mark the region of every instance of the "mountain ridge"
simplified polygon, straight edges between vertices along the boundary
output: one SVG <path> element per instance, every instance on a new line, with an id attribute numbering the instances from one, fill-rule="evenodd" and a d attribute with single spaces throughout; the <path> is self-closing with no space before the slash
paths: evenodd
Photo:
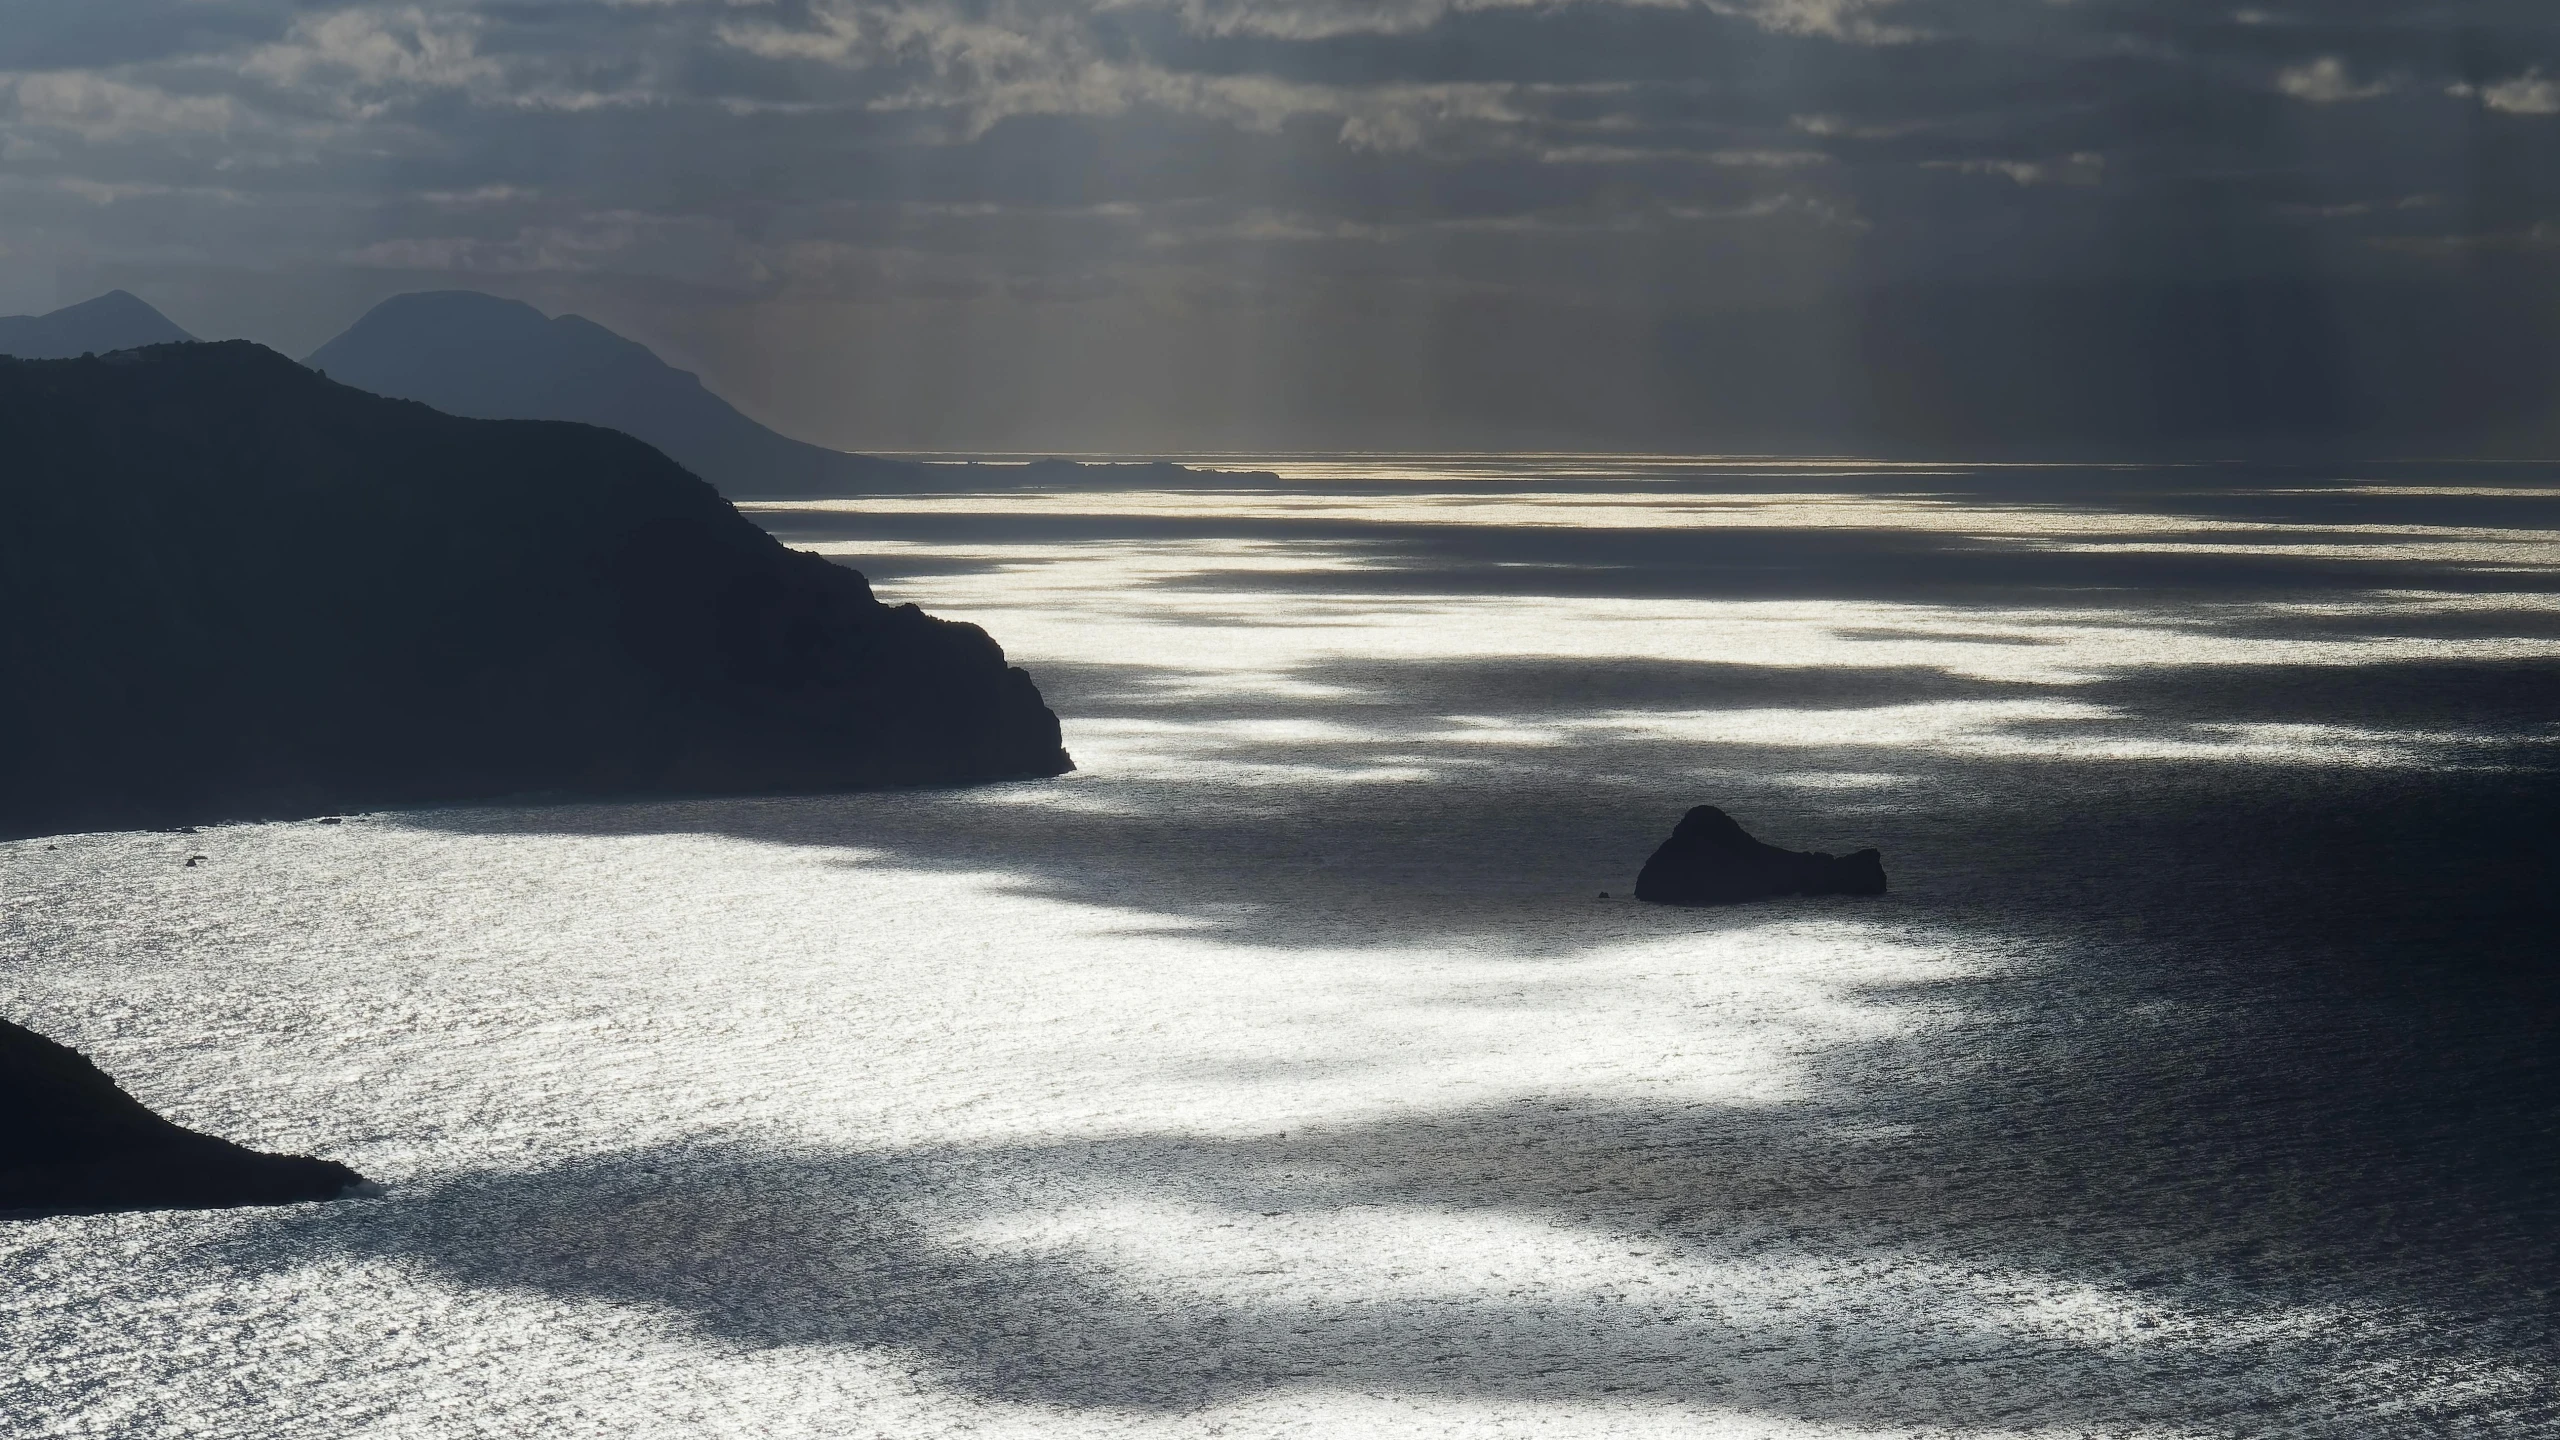
<path id="1" fill-rule="evenodd" d="M 44 314 L 0 317 L 0 356 L 28 359 L 60 359 L 166 343 L 190 342 L 196 338 L 132 293 L 119 289 Z"/>
<path id="2" fill-rule="evenodd" d="M 466 290 L 412 292 L 383 300 L 304 362 L 343 383 L 471 418 L 568 420 L 604 426 L 642 439 L 731 497 L 765 499 L 852 493 L 881 488 L 928 488 L 935 478 L 925 466 L 831 450 L 790 438 L 759 424 L 702 384 L 698 376 L 667 364 L 645 346 L 578 315 L 547 316 L 528 303 Z"/>
<path id="3" fill-rule="evenodd" d="M 304 362 L 356 387 L 474 418 L 573 420 L 625 432 L 656 447 L 734 500 L 767 500 L 1038 486 L 1084 488 L 1269 482 L 1268 472 L 1205 472 L 1171 464 L 1043 460 L 1020 466 L 929 463 L 837 451 L 782 435 L 745 415 L 690 373 L 668 364 L 646 346 L 581 315 L 550 316 L 524 302 L 467 290 L 417 291 L 385 299 Z"/>

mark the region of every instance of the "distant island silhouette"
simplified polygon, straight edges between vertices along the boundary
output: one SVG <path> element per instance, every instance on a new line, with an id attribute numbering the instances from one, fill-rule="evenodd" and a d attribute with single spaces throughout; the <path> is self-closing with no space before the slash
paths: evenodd
<path id="1" fill-rule="evenodd" d="M 470 291 L 408 293 L 383 301 L 306 360 L 331 378 L 386 396 L 418 400 L 453 414 L 473 417 L 570 420 L 612 428 L 646 441 L 729 496 L 779 497 L 920 488 L 937 482 L 924 465 L 839 452 L 786 437 L 750 419 L 705 387 L 694 374 L 668 365 L 646 347 L 574 314 L 549 317 L 527 303 Z"/>
<path id="2" fill-rule="evenodd" d="M 174 1124 L 139 1103 L 79 1052 L 0 1019 L 0 1212 L 83 1213 L 148 1209 L 196 1209 L 322 1201 L 367 1191 L 368 1181 L 337 1162 L 254 1151 Z"/>
<path id="3" fill-rule="evenodd" d="M 388 396 L 422 401 L 448 413 L 472 417 L 571 420 L 612 428 L 644 440 L 733 498 L 781 498 L 1034 484 L 1052 486 L 1168 484 L 1241 478 L 1169 465 L 1081 464 L 1053 459 L 1018 468 L 933 465 L 842 452 L 796 440 L 758 423 L 644 346 L 578 315 L 546 316 L 532 305 L 471 290 L 408 293 L 384 300 L 306 361 L 335 380 Z"/>
<path id="4" fill-rule="evenodd" d="M 0 833 L 25 835 L 514 796 L 814 790 L 1055 775 L 1071 768 L 1056 721 L 1029 678 L 978 628 L 879 603 L 856 571 L 782 546 L 668 457 L 630 437 L 582 424 L 464 419 L 334 382 L 257 345 L 236 341 L 158 346 L 89 359 L 0 363 L 0 605 L 0 666 L 15 688 L 0 716 Z"/>
<path id="5" fill-rule="evenodd" d="M 195 338 L 138 297 L 120 289 L 43 315 L 0 317 L 0 356 L 36 359 L 66 358 L 159 344 L 191 341 Z"/>

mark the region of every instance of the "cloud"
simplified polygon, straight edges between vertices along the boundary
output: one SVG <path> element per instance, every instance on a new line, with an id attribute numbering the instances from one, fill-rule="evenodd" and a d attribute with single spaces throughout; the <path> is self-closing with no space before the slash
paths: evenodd
<path id="1" fill-rule="evenodd" d="M 1794 129 L 1815 137 L 1873 141 L 1895 140 L 1933 128 L 1936 122 L 1928 120 L 1908 120 L 1878 123 L 1854 121 L 1834 114 L 1797 114 L 1789 117 L 1788 123 Z"/>
<path id="2" fill-rule="evenodd" d="M 764 16 L 723 21 L 715 31 L 721 43 L 763 59 L 814 64 L 877 77 L 884 87 L 862 102 L 872 111 L 939 111 L 959 116 L 954 138 L 973 139 L 1012 117 L 1116 117 L 1149 110 L 1269 133 L 1298 118 L 1327 119 L 1341 143 L 1359 151 L 1418 151 L 1488 130 L 1533 127 L 1557 97 L 1624 92 L 1623 83 L 1556 85 L 1529 82 L 1388 80 L 1365 84 L 1339 84 L 1252 71 L 1201 72 L 1131 55 L 1099 32 L 1094 15 L 1067 3 L 1007 4 L 969 13 L 938 5 L 886 5 L 873 0 L 839 0 L 811 9 L 799 24 Z M 1362 15 L 1361 28 L 1387 34 L 1461 10 L 1515 8 L 1506 0 L 1469 4 L 1416 3 L 1380 9 L 1230 5 L 1180 7 L 1186 21 L 1210 33 L 1300 37 L 1342 34 Z"/>
<path id="3" fill-rule="evenodd" d="M 1706 0 L 1708 7 L 1718 13 L 1736 16 L 1777 33 L 1814 36 L 1871 45 L 1898 45 L 1927 38 L 1930 32 L 1919 27 L 1891 24 L 1874 17 L 1895 7 L 1895 0 Z"/>
<path id="4" fill-rule="evenodd" d="M 93 73 L 73 71 L 20 75 L 8 81 L 17 124 L 64 132 L 90 143 L 114 143 L 149 137 L 221 137 L 241 126 L 245 109 L 232 97 L 219 94 L 186 94 Z"/>
<path id="5" fill-rule="evenodd" d="M 2547 77 L 2537 67 L 2511 79 L 2475 89 L 2466 85 L 2453 86 L 2451 93 L 2466 96 L 2475 95 L 2487 109 L 2509 114 L 2539 116 L 2560 114 L 2560 80 Z"/>
<path id="6" fill-rule="evenodd" d="M 529 202 L 540 198 L 540 192 L 523 186 L 493 183 L 460 190 L 430 190 L 419 193 L 418 199 L 430 205 L 450 209 L 473 209 Z"/>
<path id="7" fill-rule="evenodd" d="M 2106 163 L 2104 155 L 2094 152 L 2077 152 L 2068 156 L 2050 160 L 2036 161 L 1990 158 L 1936 159 L 1921 162 L 1924 169 L 1946 170 L 1969 175 L 1994 175 L 2002 177 L 2021 187 L 2055 184 L 2091 187 L 2102 182 Z"/>
<path id="8" fill-rule="evenodd" d="M 257 48 L 238 64 L 240 73 L 283 87 L 326 93 L 349 105 L 359 95 L 381 96 L 414 90 L 464 88 L 496 80 L 502 72 L 497 62 L 476 53 L 479 19 L 469 14 L 430 13 L 416 6 L 384 12 L 357 8 L 297 18 L 286 40 Z"/>
<path id="9" fill-rule="evenodd" d="M 1200 35 L 1313 41 L 1365 35 L 1416 35 L 1457 17 L 1508 11 L 1556 11 L 1568 8 L 1607 9 L 1702 10 L 1742 20 L 1775 33 L 1810 35 L 1864 44 L 1899 43 L 1919 36 L 1918 29 L 1885 23 L 1874 17 L 1897 7 L 1901 0 L 1103 0 L 1100 11 L 1162 11 L 1175 15 L 1186 30 Z"/>
<path id="10" fill-rule="evenodd" d="M 2292 98 L 2313 104 L 2332 104 L 2370 100 L 2390 93 L 2398 87 L 2390 79 L 2357 83 L 2342 57 L 2330 55 L 2278 72 L 2275 84 L 2279 92 Z"/>
<path id="11" fill-rule="evenodd" d="M 234 206 L 251 203 L 251 197 L 240 190 L 217 186 L 176 186 L 150 182 L 103 182 L 80 177 L 64 177 L 52 182 L 58 188 L 101 207 L 138 199 L 168 199 L 203 200 Z"/>
<path id="12" fill-rule="evenodd" d="M 1871 229 L 1871 224 L 1844 203 L 1823 197 L 1783 193 L 1761 197 L 1740 205 L 1720 207 L 1682 206 L 1667 207 L 1665 213 L 1672 218 L 1689 222 L 1756 221 L 1791 217 L 1811 222 L 1815 226 L 1859 231 Z"/>
<path id="13" fill-rule="evenodd" d="M 1831 157 L 1824 152 L 1795 149 L 1720 149 L 1704 153 L 1704 158 L 1717 165 L 1778 169 L 1788 169 L 1831 163 Z"/>

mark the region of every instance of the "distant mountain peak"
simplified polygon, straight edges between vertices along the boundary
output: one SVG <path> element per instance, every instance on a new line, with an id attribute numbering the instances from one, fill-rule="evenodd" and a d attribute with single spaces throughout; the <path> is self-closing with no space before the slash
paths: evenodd
<path id="1" fill-rule="evenodd" d="M 467 290 L 409 292 L 383 300 L 306 362 L 345 383 L 466 417 L 577 420 L 621 431 L 649 443 L 732 497 L 855 493 L 874 488 L 912 488 L 925 473 L 920 466 L 839 452 L 780 435 L 739 412 L 690 373 L 668 364 L 645 346 L 582 316 L 549 316 L 526 302 Z"/>
<path id="2" fill-rule="evenodd" d="M 521 300 L 462 289 L 405 292 L 380 301 L 356 322 L 358 326 L 404 322 L 413 323 L 422 318 L 444 319 L 450 322 L 469 319 L 479 323 L 531 327 L 548 325 L 551 318 L 538 308 Z"/>
<path id="3" fill-rule="evenodd" d="M 347 385 L 471 418 L 571 420 L 616 430 L 648 443 L 734 500 L 1021 485 L 1163 485 L 1174 480 L 1267 481 L 1268 475 L 1215 476 L 1168 465 L 1080 465 L 1062 461 L 989 469 L 891 460 L 828 449 L 779 434 L 741 413 L 691 373 L 666 363 L 646 346 L 581 315 L 550 316 L 522 301 L 466 290 L 408 292 L 383 300 L 304 362 Z"/>
<path id="4" fill-rule="evenodd" d="M 159 317 L 159 312 L 131 292 L 118 287 L 88 300 L 64 307 L 52 313 L 56 315 L 91 314 L 144 313 Z"/>
<path id="5" fill-rule="evenodd" d="M 195 338 L 131 292 L 119 289 L 44 314 L 0 317 L 0 354 L 33 359 L 66 358 L 160 344 L 189 342 Z"/>

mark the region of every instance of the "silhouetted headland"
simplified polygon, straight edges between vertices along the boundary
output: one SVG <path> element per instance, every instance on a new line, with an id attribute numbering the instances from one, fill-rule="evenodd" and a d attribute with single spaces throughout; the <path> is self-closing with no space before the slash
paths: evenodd
<path id="1" fill-rule="evenodd" d="M 468 420 L 341 386 L 251 343 L 146 348 L 88 360 L 0 362 L 0 604 L 0 667 L 15 687 L 0 715 L 0 834 L 136 827 L 511 796 L 814 790 L 1048 776 L 1070 769 L 1054 714 L 983 630 L 877 601 L 858 572 L 782 546 L 670 459 L 631 437 L 572 423 Z"/>
<path id="2" fill-rule="evenodd" d="M 1754 839 L 1734 820 L 1715 806 L 1698 806 L 1685 813 L 1670 837 L 1646 861 L 1635 884 L 1636 899 L 1659 903 L 1698 906 L 1727 904 L 1785 895 L 1871 895 L 1884 893 L 1887 885 L 1878 850 L 1864 849 L 1845 856 L 1785 850 Z"/>
<path id="3" fill-rule="evenodd" d="M 117 290 L 41 315 L 0 317 L 0 355 L 24 358 L 66 358 L 159 344 L 188 342 L 195 338 L 129 291 Z"/>
<path id="4" fill-rule="evenodd" d="M 734 498 L 780 498 L 984 487 L 1013 483 L 1133 486 L 1179 479 L 1219 481 L 1236 478 L 1169 465 L 1082 464 L 1053 460 L 1031 467 L 969 467 L 925 464 L 836 451 L 788 437 L 758 423 L 644 346 L 576 314 L 551 317 L 520 301 L 469 291 L 407 293 L 384 300 L 306 362 L 333 378 L 382 395 L 418 400 L 453 414 L 476 417 L 571 420 L 613 428 L 644 440 Z"/>
<path id="5" fill-rule="evenodd" d="M 368 1183 L 356 1172 L 332 1161 L 259 1152 L 176 1125 L 133 1099 L 81 1053 L 0 1019 L 0 1211 L 65 1213 L 276 1205 L 336 1199 Z"/>

